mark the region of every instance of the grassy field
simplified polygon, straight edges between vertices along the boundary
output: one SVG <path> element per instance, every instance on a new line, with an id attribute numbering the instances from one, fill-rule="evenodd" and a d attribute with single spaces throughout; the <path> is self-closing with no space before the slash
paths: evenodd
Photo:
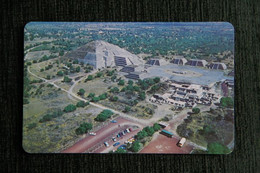
<path id="1" fill-rule="evenodd" d="M 108 87 L 113 87 L 117 86 L 119 88 L 116 82 L 104 82 L 105 77 L 101 77 L 103 78 L 94 79 L 85 83 L 83 79 L 80 83 L 79 83 L 73 88 L 73 92 L 76 93 L 82 88 L 85 90 L 85 96 L 86 96 L 90 93 L 95 93 L 97 95 L 103 94 L 104 92 L 108 92 Z"/>
<path id="2" fill-rule="evenodd" d="M 178 135 L 186 137 L 190 140 L 202 146 L 207 147 L 207 144 L 213 142 L 218 142 L 227 145 L 231 142 L 234 137 L 234 119 L 233 110 L 228 110 L 219 108 L 219 109 L 209 111 L 200 113 L 198 114 L 191 114 L 180 126 L 184 127 L 176 130 L 180 134 Z"/>
<path id="3" fill-rule="evenodd" d="M 92 122 L 94 126 L 98 126 L 100 123 L 94 121 L 95 116 L 102 111 L 101 109 L 91 106 L 90 105 L 84 108 L 77 108 L 74 112 L 66 113 L 61 116 L 45 122 L 40 123 L 39 121 L 46 113 L 50 113 L 58 109 L 62 109 L 69 104 L 76 104 L 76 102 L 69 99 L 66 93 L 62 91 L 58 91 L 55 87 L 49 88 L 45 83 L 41 90 L 41 94 L 31 94 L 30 100 L 29 98 L 30 103 L 23 106 L 23 146 L 26 151 L 32 153 L 40 153 L 57 152 L 66 145 L 72 143 L 81 137 L 75 134 L 75 129 L 79 127 L 82 122 Z M 40 84 L 34 84 L 39 85 L 30 92 L 34 93 L 38 90 Z"/>

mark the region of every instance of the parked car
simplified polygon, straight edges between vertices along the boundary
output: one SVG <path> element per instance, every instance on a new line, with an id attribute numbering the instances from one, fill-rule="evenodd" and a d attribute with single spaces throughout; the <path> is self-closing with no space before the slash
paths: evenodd
<path id="1" fill-rule="evenodd" d="M 177 146 L 182 147 L 186 141 L 186 138 L 181 138 L 181 139 L 177 144 Z"/>
<path id="2" fill-rule="evenodd" d="M 119 135 L 118 133 L 117 138 L 121 137 L 120 133 Z"/>
<path id="3" fill-rule="evenodd" d="M 111 123 L 117 123 L 117 121 L 116 120 L 112 120 Z"/>
<path id="4" fill-rule="evenodd" d="M 104 145 L 107 147 L 109 147 L 109 144 L 106 142 L 104 142 Z"/>
<path id="5" fill-rule="evenodd" d="M 129 128 L 130 133 L 132 130 L 132 128 Z"/>
<path id="6" fill-rule="evenodd" d="M 116 139 L 115 136 L 114 138 L 113 136 L 112 139 L 115 143 Z"/>
<path id="7" fill-rule="evenodd" d="M 114 147 L 119 145 L 120 143 L 121 142 L 116 142 L 118 143 L 113 144 Z"/>
<path id="8" fill-rule="evenodd" d="M 97 134 L 93 132 L 88 133 L 92 136 L 95 136 Z"/>
<path id="9" fill-rule="evenodd" d="M 119 146 L 118 149 L 126 149 L 126 146 L 127 145 L 123 144 Z"/>

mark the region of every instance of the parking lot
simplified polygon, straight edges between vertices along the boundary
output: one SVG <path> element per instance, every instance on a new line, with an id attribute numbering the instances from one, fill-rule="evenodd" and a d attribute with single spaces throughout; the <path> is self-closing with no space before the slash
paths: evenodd
<path id="1" fill-rule="evenodd" d="M 113 149 L 119 147 L 122 143 L 123 145 L 124 141 L 133 136 L 139 131 L 143 128 L 143 125 L 134 121 L 129 120 L 121 117 L 119 117 L 114 120 L 118 121 L 115 123 L 111 123 L 111 122 L 103 127 L 96 131 L 96 136 L 92 136 L 88 135 L 83 139 L 76 143 L 72 146 L 62 151 L 62 153 L 95 153 L 108 152 Z M 113 147 L 114 142 L 115 143 L 112 139 L 112 137 L 114 137 L 120 132 L 126 129 L 127 128 L 132 127 L 134 126 L 138 126 L 138 128 L 129 133 L 127 133 L 121 137 L 117 138 L 117 142 L 121 142 L 119 146 Z M 109 146 L 110 147 L 105 147 L 104 142 L 108 142 Z"/>

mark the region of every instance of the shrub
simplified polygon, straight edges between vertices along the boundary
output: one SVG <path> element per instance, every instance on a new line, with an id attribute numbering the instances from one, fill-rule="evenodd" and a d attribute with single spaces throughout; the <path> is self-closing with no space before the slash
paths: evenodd
<path id="1" fill-rule="evenodd" d="M 116 87 L 112 87 L 114 88 L 110 89 L 110 92 L 114 93 L 118 93 L 119 91 L 120 90 Z"/>
<path id="2" fill-rule="evenodd" d="M 140 131 L 137 133 L 136 138 L 140 140 L 146 137 L 147 136 L 148 136 L 147 132 L 145 130 L 141 130 L 143 131 Z"/>
<path id="3" fill-rule="evenodd" d="M 85 90 L 81 88 L 80 90 L 79 88 L 78 95 L 84 96 L 83 95 L 85 94 Z"/>
<path id="4" fill-rule="evenodd" d="M 107 97 L 107 93 L 104 93 L 99 96 L 100 100 L 105 100 Z"/>
<path id="5" fill-rule="evenodd" d="M 109 100 L 114 102 L 118 100 L 118 97 L 116 96 L 111 96 Z"/>
<path id="6" fill-rule="evenodd" d="M 119 85 L 123 86 L 125 84 L 124 80 L 119 80 L 118 85 Z"/>
<path id="7" fill-rule="evenodd" d="M 139 141 L 135 141 L 132 145 L 133 146 L 129 149 L 134 152 L 138 152 L 141 148 L 141 145 Z"/>
<path id="8" fill-rule="evenodd" d="M 142 130 L 146 131 L 149 136 L 152 136 L 153 135 L 155 131 L 154 131 L 153 127 L 150 127 L 148 126 L 146 127 Z"/>
<path id="9" fill-rule="evenodd" d="M 93 126 L 91 123 L 87 123 L 85 122 L 79 125 L 81 126 L 75 130 L 76 134 L 79 135 L 86 133 L 90 130 L 91 130 Z"/>
<path id="10" fill-rule="evenodd" d="M 80 101 L 75 105 L 78 107 L 84 107 L 90 104 L 89 103 L 89 102 Z"/>
<path id="11" fill-rule="evenodd" d="M 69 113 L 67 112 L 72 112 L 76 110 L 76 106 L 72 104 L 70 104 L 64 108 L 64 112 Z"/>
<path id="12" fill-rule="evenodd" d="M 88 98 L 93 98 L 95 95 L 95 93 L 90 93 L 88 96 Z"/>
<path id="13" fill-rule="evenodd" d="M 54 118 L 56 118 L 62 115 L 64 113 L 59 109 L 55 111 L 52 113 L 46 114 L 38 121 L 41 123 L 48 121 L 50 121 Z"/>
<path id="14" fill-rule="evenodd" d="M 158 77 L 156 77 L 152 80 L 156 83 L 159 83 L 160 82 L 160 78 Z"/>
<path id="15" fill-rule="evenodd" d="M 154 131 L 157 131 L 161 129 L 161 126 L 157 123 L 156 122 L 153 126 Z"/>
<path id="16" fill-rule="evenodd" d="M 230 97 L 222 97 L 220 101 L 220 105 L 224 107 L 233 107 L 234 103 L 232 98 Z"/>
<path id="17" fill-rule="evenodd" d="M 100 121 L 101 122 L 105 121 L 109 118 L 110 118 L 112 114 L 113 116 L 113 112 L 110 110 L 106 109 L 104 110 L 99 114 L 98 115 L 95 119 L 96 121 Z"/>
<path id="18" fill-rule="evenodd" d="M 91 101 L 96 102 L 100 101 L 100 98 L 98 97 L 93 97 Z"/>
<path id="19" fill-rule="evenodd" d="M 64 75 L 63 71 L 58 71 L 57 74 L 59 76 L 63 76 Z"/>
<path id="20" fill-rule="evenodd" d="M 96 78 L 101 77 L 103 75 L 102 72 L 98 72 L 96 75 Z"/>
<path id="21" fill-rule="evenodd" d="M 32 123 L 27 126 L 27 127 L 29 130 L 34 128 L 38 125 L 36 123 Z"/>
<path id="22" fill-rule="evenodd" d="M 64 76 L 64 77 L 63 81 L 66 82 L 71 82 L 73 80 L 67 76 Z"/>
<path id="23" fill-rule="evenodd" d="M 227 149 L 229 148 L 219 143 L 215 142 L 212 143 L 209 143 L 207 146 L 207 150 L 208 154 L 227 154 L 231 152 L 230 149 Z"/>
<path id="24" fill-rule="evenodd" d="M 127 106 L 126 106 L 123 112 L 125 112 L 125 113 L 130 111 L 131 109 L 131 107 Z"/>
<path id="25" fill-rule="evenodd" d="M 200 109 L 198 108 L 194 108 L 193 107 L 192 112 L 196 114 L 200 113 Z"/>

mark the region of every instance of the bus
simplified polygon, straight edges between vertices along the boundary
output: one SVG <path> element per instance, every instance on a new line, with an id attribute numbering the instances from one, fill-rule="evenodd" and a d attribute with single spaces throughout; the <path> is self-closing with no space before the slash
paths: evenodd
<path id="1" fill-rule="evenodd" d="M 160 133 L 168 137 L 172 138 L 173 137 L 173 133 L 172 133 L 168 131 L 163 129 Z"/>

